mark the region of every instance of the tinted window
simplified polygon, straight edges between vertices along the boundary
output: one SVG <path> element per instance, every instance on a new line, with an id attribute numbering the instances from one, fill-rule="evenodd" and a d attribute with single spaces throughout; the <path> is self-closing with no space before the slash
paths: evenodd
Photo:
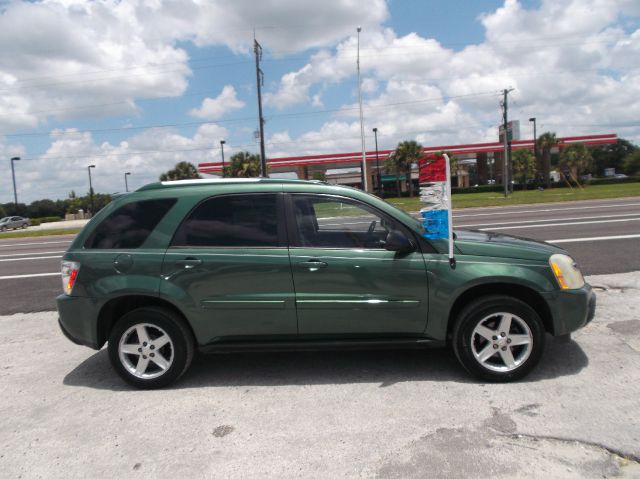
<path id="1" fill-rule="evenodd" d="M 307 247 L 340 248 L 355 249 L 359 248 L 376 249 L 383 249 L 385 240 L 389 231 L 396 228 L 396 224 L 355 201 L 324 196 L 315 196 L 297 195 L 292 198 L 298 238 L 297 245 Z"/>
<path id="2" fill-rule="evenodd" d="M 177 199 L 157 199 L 130 203 L 119 208 L 102 221 L 86 241 L 85 248 L 98 249 L 132 249 L 139 248 L 145 241 L 164 216 L 175 203 Z"/>
<path id="3" fill-rule="evenodd" d="M 246 247 L 278 247 L 277 195 L 273 194 L 256 194 L 254 195 L 232 195 L 211 198 L 198 205 L 180 227 L 175 236 L 172 246 L 216 247 L 221 246 Z"/>

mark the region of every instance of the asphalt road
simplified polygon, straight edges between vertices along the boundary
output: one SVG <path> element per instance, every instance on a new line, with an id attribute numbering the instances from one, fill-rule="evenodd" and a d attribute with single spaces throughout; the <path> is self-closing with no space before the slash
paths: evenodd
<path id="1" fill-rule="evenodd" d="M 454 227 L 478 229 L 554 242 L 569 251 L 587 275 L 640 271 L 640 198 L 516 206 L 509 207 L 465 209 L 454 211 Z M 53 236 L 49 237 L 0 240 L 0 315 L 22 312 L 46 311 L 55 309 L 55 298 L 61 291 L 59 271 L 61 257 L 74 236 Z M 356 217 L 347 221 L 357 221 Z"/>

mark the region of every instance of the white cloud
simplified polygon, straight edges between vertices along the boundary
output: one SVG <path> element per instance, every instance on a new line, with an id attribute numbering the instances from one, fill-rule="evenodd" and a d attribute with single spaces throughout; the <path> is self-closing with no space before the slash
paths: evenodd
<path id="1" fill-rule="evenodd" d="M 95 164 L 96 168 L 91 172 L 95 191 L 109 193 L 122 191 L 124 187 L 123 172 L 131 172 L 129 187 L 137 188 L 147 183 L 157 181 L 159 175 L 181 161 L 189 161 L 193 163 L 220 161 L 219 141 L 230 133 L 227 129 L 215 124 L 206 124 L 199 127 L 191 137 L 185 136 L 170 128 L 148 129 L 119 143 L 97 142 L 91 133 L 79 131 L 75 129 L 55 130 L 51 133 L 51 145 L 44 154 L 16 165 L 19 200 L 26 203 L 43 198 L 65 198 L 71 190 L 83 195 L 88 189 L 87 165 Z M 11 178 L 5 175 L 0 178 L 1 203 L 11 201 L 12 195 Z M 17 146 L 5 147 L 0 141 L 0 155 L 24 156 L 24 150 Z M 230 153 L 234 150 L 229 147 L 224 150 Z"/>
<path id="2" fill-rule="evenodd" d="M 351 0 L 336 0 L 320 3 L 310 0 L 267 0 L 257 3 L 250 0 L 227 1 L 221 0 L 206 1 L 188 0 L 177 2 L 135 0 L 106 0 L 102 2 L 48 0 L 32 2 L 12 2 L 0 8 L 0 44 L 6 47 L 0 59 L 0 133 L 6 133 L 43 124 L 50 118 L 63 119 L 135 112 L 137 99 L 181 96 L 184 92 L 191 72 L 186 51 L 178 45 L 182 42 L 192 42 L 199 46 L 224 45 L 236 52 L 248 53 L 252 47 L 254 29 L 265 50 L 281 54 L 329 45 L 349 35 L 359 22 L 366 28 L 375 28 L 389 16 L 385 0 L 371 0 L 365 9 Z"/>
<path id="3" fill-rule="evenodd" d="M 411 134 L 430 144 L 495 140 L 495 129 L 500 120 L 499 91 L 508 87 L 516 88 L 511 95 L 511 118 L 527 123 L 528 116 L 537 116 L 541 128 L 555 131 L 560 135 L 617 132 L 619 136 L 639 141 L 640 135 L 637 113 L 640 109 L 639 78 L 640 29 L 629 30 L 629 19 L 621 19 L 621 15 L 639 15 L 638 4 L 627 1 L 585 0 L 544 1 L 540 8 L 527 10 L 517 0 L 506 0 L 504 6 L 479 18 L 486 30 L 486 41 L 457 51 L 443 47 L 438 41 L 413 33 L 399 37 L 390 29 L 369 32 L 361 37 L 361 66 L 365 78 L 365 122 L 384 131 L 394 132 L 396 142 Z M 338 43 L 333 51 L 326 50 L 312 57 L 303 68 L 283 75 L 276 90 L 267 94 L 272 105 L 281 108 L 312 101 L 316 87 L 328 95 L 332 84 L 352 82 L 355 76 L 355 36 Z M 357 118 L 357 108 L 338 114 L 343 117 Z M 377 82 L 378 90 L 370 89 L 366 82 Z M 529 134 L 523 124 L 523 135 Z"/>
<path id="4" fill-rule="evenodd" d="M 246 104 L 237 98 L 235 88 L 230 85 L 226 85 L 220 94 L 215 98 L 205 98 L 199 108 L 190 110 L 190 115 L 201 118 L 211 120 L 218 119 L 228 112 L 243 108 Z"/>

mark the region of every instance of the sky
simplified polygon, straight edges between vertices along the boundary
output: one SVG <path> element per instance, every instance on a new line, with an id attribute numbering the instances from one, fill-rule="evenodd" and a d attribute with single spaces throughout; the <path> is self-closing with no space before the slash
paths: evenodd
<path id="1" fill-rule="evenodd" d="M 0 203 L 13 202 L 10 157 L 21 157 L 15 164 L 18 202 L 65 198 L 72 190 L 83 196 L 88 190 L 87 165 L 96 165 L 92 172 L 94 190 L 103 193 L 123 192 L 125 171 L 132 189 L 153 181 L 180 161 L 201 162 L 220 161 L 220 140 L 225 139 L 225 158 L 239 151 L 258 152 L 256 79 L 253 35 L 263 47 L 262 61 L 266 151 L 268 158 L 361 150 L 356 60 L 360 25 L 360 60 L 366 150 L 375 149 L 372 128 L 377 127 L 379 149 L 391 149 L 400 141 L 414 139 L 426 146 L 497 141 L 497 126 L 501 120 L 501 90 L 511 87 L 509 119 L 520 120 L 522 137 L 533 137 L 530 117 L 536 117 L 538 132 L 553 131 L 559 136 L 611 133 L 640 144 L 640 0 L 369 0 L 365 3 L 353 0 L 222 0 L 130 0 L 112 1 L 49 0 L 0 2 L 0 169 Z"/>

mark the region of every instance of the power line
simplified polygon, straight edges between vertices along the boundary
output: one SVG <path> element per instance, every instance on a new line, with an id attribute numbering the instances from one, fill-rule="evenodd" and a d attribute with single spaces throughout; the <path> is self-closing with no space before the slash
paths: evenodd
<path id="1" fill-rule="evenodd" d="M 197 126 L 207 124 L 215 124 L 248 121 L 254 121 L 255 117 L 244 117 L 210 121 L 199 121 L 179 123 L 174 123 L 134 126 L 93 129 L 76 130 L 69 132 L 62 131 L 57 133 L 57 135 L 73 135 L 85 133 L 98 133 L 139 130 L 143 129 L 184 127 Z M 482 92 L 460 95 L 437 97 L 376 105 L 365 107 L 369 110 L 401 105 L 434 101 L 440 101 L 444 99 L 453 99 L 477 96 L 493 95 L 497 94 L 497 91 Z M 310 116 L 328 113 L 343 112 L 351 111 L 358 108 L 354 107 L 343 107 L 339 108 L 312 111 L 270 115 L 270 119 L 279 118 L 285 118 L 304 116 Z M 21 133 L 7 134 L 2 136 L 13 138 L 20 137 L 37 137 L 50 136 L 52 132 L 33 132 L 31 133 Z"/>

